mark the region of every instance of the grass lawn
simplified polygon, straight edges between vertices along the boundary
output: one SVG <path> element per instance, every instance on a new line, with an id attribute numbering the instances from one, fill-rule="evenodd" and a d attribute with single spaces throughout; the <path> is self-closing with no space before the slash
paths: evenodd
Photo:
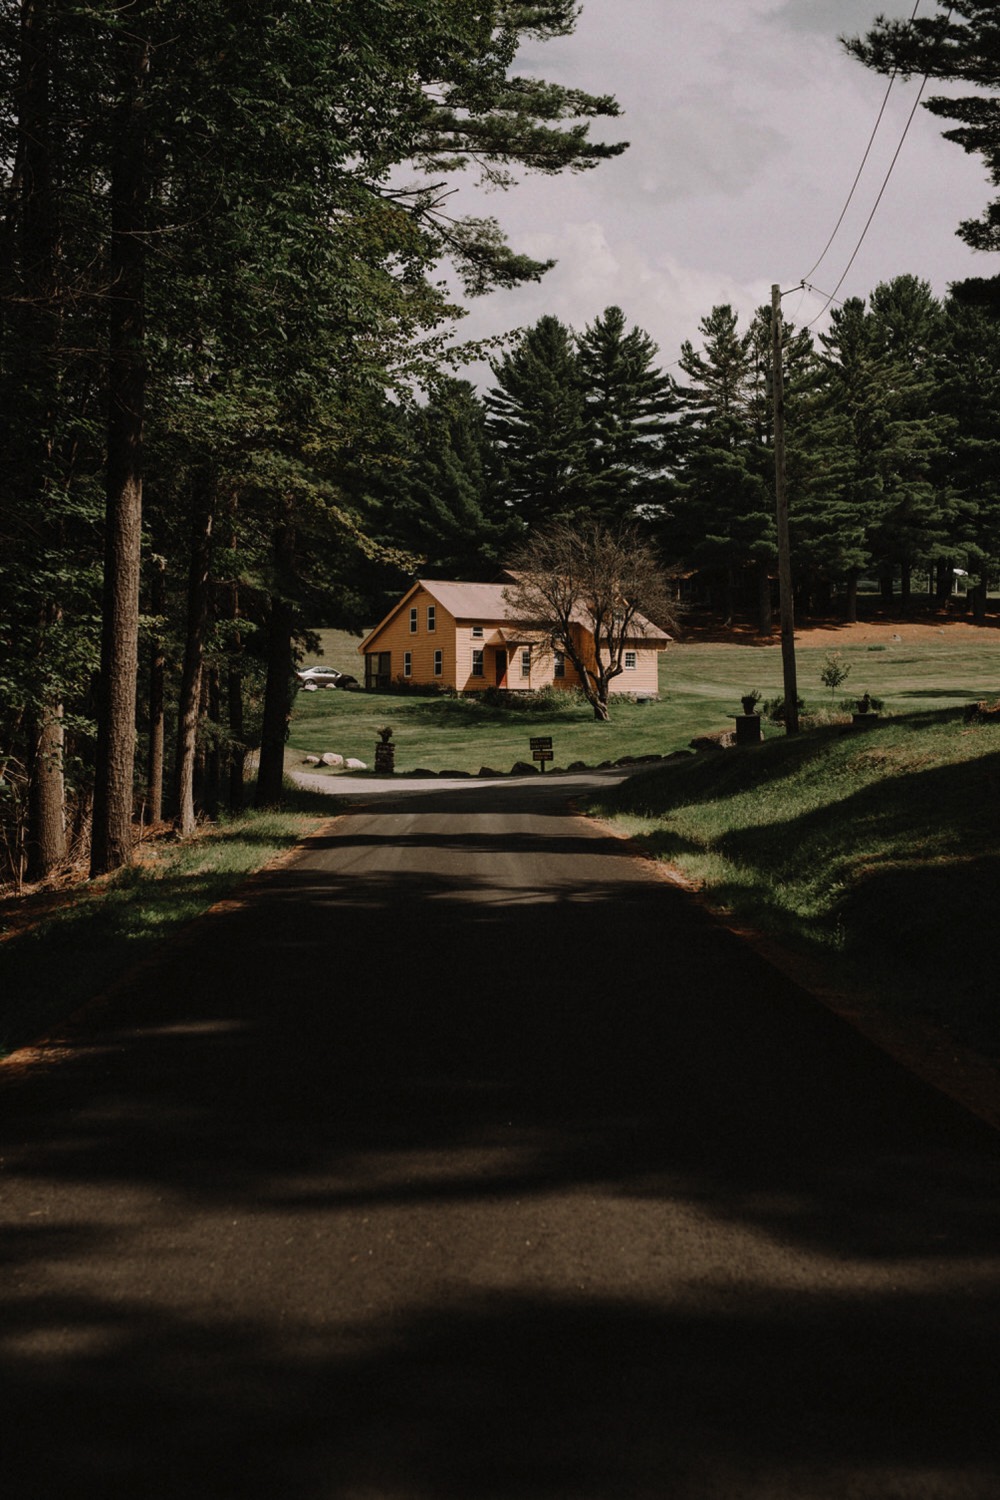
<path id="1" fill-rule="evenodd" d="M 586 704 L 574 699 L 555 711 L 535 712 L 481 707 L 476 699 L 328 690 L 297 694 L 291 726 L 287 766 L 300 770 L 304 754 L 331 751 L 372 764 L 380 726 L 393 727 L 397 770 L 454 770 L 475 773 L 485 766 L 506 772 L 518 760 L 530 760 L 529 737 L 551 733 L 557 767 L 581 760 L 592 766 L 625 755 L 666 753 L 687 747 L 693 737 L 732 727 L 743 694 L 756 687 L 765 699 L 781 696 L 782 667 L 780 645 L 704 644 L 698 642 L 673 644 L 660 659 L 660 702 L 645 704 L 613 703 L 610 723 L 597 723 Z M 867 690 L 884 701 L 887 713 L 950 707 L 1000 693 L 1000 642 L 994 629 L 982 631 L 927 628 L 926 638 L 892 640 L 899 631 L 888 625 L 872 640 L 856 639 L 852 631 L 805 631 L 796 652 L 799 693 L 809 708 L 826 709 Z M 337 631 L 321 631 L 323 655 L 307 657 L 307 662 L 322 661 L 361 677 L 356 638 Z M 851 673 L 834 696 L 819 681 L 823 665 L 831 650 L 838 650 Z M 764 732 L 781 737 L 781 727 L 767 725 Z"/>

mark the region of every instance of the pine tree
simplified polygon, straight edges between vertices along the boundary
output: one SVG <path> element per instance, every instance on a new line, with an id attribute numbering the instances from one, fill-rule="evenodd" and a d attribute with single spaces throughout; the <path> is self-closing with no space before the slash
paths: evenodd
<path id="1" fill-rule="evenodd" d="M 566 521 L 587 510 L 589 502 L 584 396 L 580 366 L 571 331 L 557 318 L 548 314 L 525 332 L 513 348 L 491 366 L 496 383 L 486 396 L 490 435 L 497 449 L 499 494 L 523 529 Z"/>
<path id="2" fill-rule="evenodd" d="M 666 487 L 663 476 L 669 460 L 668 440 L 677 403 L 675 382 L 656 368 L 657 345 L 637 326 L 627 331 L 622 309 L 612 305 L 578 336 L 577 347 L 583 395 L 589 481 L 589 509 L 594 518 L 610 525 L 632 524 L 651 507 L 662 504 Z"/>
<path id="3" fill-rule="evenodd" d="M 776 561 L 776 546 L 770 381 L 770 309 L 761 309 L 744 332 L 739 331 L 737 315 L 729 305 L 718 305 L 700 322 L 701 346 L 697 351 L 690 341 L 683 343 L 680 364 L 690 383 L 680 388 L 681 415 L 677 435 L 677 490 L 673 514 L 664 531 L 665 546 L 675 555 L 702 573 L 713 598 L 727 618 L 733 614 L 745 575 L 752 575 L 759 631 L 769 633 L 771 627 L 770 576 Z M 784 329 L 786 347 L 797 347 L 795 330 Z"/>

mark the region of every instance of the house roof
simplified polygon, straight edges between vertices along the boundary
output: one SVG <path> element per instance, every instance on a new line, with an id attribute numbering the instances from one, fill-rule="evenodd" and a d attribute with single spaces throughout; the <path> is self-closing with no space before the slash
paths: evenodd
<path id="1" fill-rule="evenodd" d="M 477 583 L 461 581 L 418 580 L 359 645 L 358 650 L 363 653 L 386 626 L 408 603 L 416 592 L 423 590 L 458 621 L 472 621 L 519 627 L 518 639 L 528 640 L 525 628 L 504 597 L 504 591 L 518 575 L 506 573 L 507 582 L 491 583 Z M 647 644 L 671 641 L 672 637 L 637 613 L 635 633 L 628 638 Z M 500 634 L 513 643 L 514 638 L 500 629 Z M 587 621 L 581 613 L 577 623 L 586 625 Z"/>

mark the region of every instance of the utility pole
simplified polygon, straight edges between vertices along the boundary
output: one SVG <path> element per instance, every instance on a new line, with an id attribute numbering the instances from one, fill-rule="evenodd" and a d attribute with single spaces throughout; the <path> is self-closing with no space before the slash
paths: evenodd
<path id="1" fill-rule="evenodd" d="M 776 517 L 779 566 L 779 584 L 784 707 L 786 735 L 798 734 L 799 729 L 794 634 L 794 608 L 791 567 L 785 463 L 784 404 L 781 299 L 780 288 L 776 283 L 772 288 L 772 364 L 773 386 Z"/>

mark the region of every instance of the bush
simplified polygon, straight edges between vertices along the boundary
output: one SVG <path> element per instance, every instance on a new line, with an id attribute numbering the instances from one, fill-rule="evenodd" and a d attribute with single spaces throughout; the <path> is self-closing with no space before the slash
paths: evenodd
<path id="1" fill-rule="evenodd" d="M 785 722 L 785 701 L 783 696 L 765 701 L 762 705 L 761 710 L 764 716 L 772 722 Z M 798 713 L 801 717 L 806 711 L 806 705 L 801 696 L 797 695 L 796 701 Z"/>

